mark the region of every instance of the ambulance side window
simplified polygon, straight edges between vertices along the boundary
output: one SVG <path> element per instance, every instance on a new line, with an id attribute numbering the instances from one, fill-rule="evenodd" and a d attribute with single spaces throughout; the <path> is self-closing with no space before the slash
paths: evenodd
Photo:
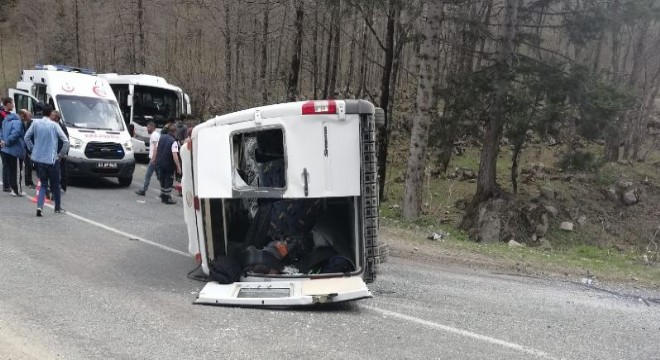
<path id="1" fill-rule="evenodd" d="M 284 138 L 282 129 L 270 129 L 259 131 L 237 133 L 232 136 L 232 145 L 234 173 L 234 184 L 241 184 L 237 187 L 244 188 L 271 188 L 280 189 L 286 187 L 286 160 L 285 153 Z"/>

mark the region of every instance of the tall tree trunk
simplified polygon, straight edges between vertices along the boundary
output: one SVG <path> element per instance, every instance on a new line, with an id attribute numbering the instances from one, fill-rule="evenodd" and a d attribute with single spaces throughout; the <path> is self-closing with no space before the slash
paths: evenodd
<path id="1" fill-rule="evenodd" d="M 359 80 L 359 84 L 356 96 L 357 99 L 361 99 L 364 93 L 367 74 L 366 59 L 368 48 L 367 23 L 365 19 L 362 29 L 361 52 L 359 69 L 360 68 Z"/>
<path id="2" fill-rule="evenodd" d="M 483 59 L 483 52 L 484 52 L 487 39 L 487 36 L 482 36 L 479 46 L 479 51 L 480 53 L 477 59 L 476 69 L 480 69 L 482 65 Z M 493 0 L 487 0 L 487 7 L 484 19 L 481 25 L 488 29 L 489 24 L 492 11 Z"/>
<path id="3" fill-rule="evenodd" d="M 394 52 L 394 35 L 395 25 L 398 19 L 400 13 L 398 0 L 389 0 L 388 13 L 385 42 L 385 54 L 384 65 L 381 79 L 380 100 L 380 106 L 384 111 L 384 124 L 378 131 L 377 137 L 378 139 L 378 171 L 379 193 L 379 200 L 384 200 L 385 183 L 387 171 L 387 159 L 389 144 L 390 123 L 389 120 L 390 114 L 388 114 L 389 107 L 390 89 Z"/>
<path id="4" fill-rule="evenodd" d="M 268 64 L 268 43 L 269 21 L 269 8 L 270 0 L 265 0 L 265 7 L 263 17 L 262 39 L 261 56 L 261 74 L 262 95 L 262 99 L 264 103 L 268 103 L 268 89 L 269 87 L 267 74 Z"/>
<path id="5" fill-rule="evenodd" d="M 313 88 L 313 99 L 317 99 L 318 95 L 318 76 L 319 66 L 318 59 L 319 61 L 318 52 L 318 42 L 315 40 L 318 39 L 318 31 L 319 27 L 318 18 L 318 1 L 315 5 L 314 12 L 313 43 L 312 66 L 313 72 L 312 76 Z"/>
<path id="6" fill-rule="evenodd" d="M 354 63 L 356 43 L 356 39 L 357 31 L 356 31 L 358 23 L 358 17 L 354 15 L 352 30 L 352 35 L 350 44 L 349 57 L 348 73 L 346 81 L 346 85 L 343 97 L 348 98 L 350 97 L 349 93 L 350 93 L 351 84 L 354 76 Z"/>
<path id="7" fill-rule="evenodd" d="M 612 82 L 616 84 L 619 80 L 620 44 L 620 36 L 621 25 L 618 19 L 618 15 L 620 12 L 620 4 L 619 0 L 614 0 L 611 6 L 610 11 L 614 18 L 611 31 L 612 39 L 612 51 L 611 58 Z M 614 162 L 618 161 L 620 153 L 621 136 L 618 129 L 612 128 L 607 131 L 605 139 L 605 159 L 609 162 Z M 616 123 L 620 123 L 620 119 L 617 119 Z"/>
<path id="8" fill-rule="evenodd" d="M 226 107 L 225 111 L 229 111 L 233 110 L 234 103 L 234 99 L 232 97 L 233 93 L 232 82 L 232 60 L 233 56 L 232 45 L 232 40 L 230 22 L 230 2 L 226 1 L 224 6 L 225 16 L 225 30 L 224 28 L 225 36 L 225 75 Z"/>
<path id="9" fill-rule="evenodd" d="M 486 125 L 480 160 L 479 172 L 477 180 L 477 191 L 461 224 L 462 229 L 470 229 L 476 220 L 478 205 L 491 198 L 501 196 L 500 189 L 496 179 L 496 168 L 499 143 L 506 115 L 506 102 L 513 73 L 512 69 L 515 50 L 515 39 L 517 31 L 518 8 L 521 0 L 506 0 L 503 35 L 497 57 L 493 82 L 494 91 L 492 95 L 491 108 Z"/>
<path id="10" fill-rule="evenodd" d="M 628 82 L 629 87 L 637 90 L 641 99 L 638 111 L 629 111 L 625 118 L 626 122 L 625 126 L 623 158 L 629 161 L 633 148 L 633 138 L 636 132 L 637 124 L 644 107 L 646 95 L 646 86 L 640 86 L 639 80 L 642 75 L 644 65 L 646 61 L 646 53 L 645 44 L 648 40 L 648 32 L 650 25 L 649 21 L 644 21 L 641 26 L 638 36 L 633 49 L 633 61 L 632 68 Z"/>
<path id="11" fill-rule="evenodd" d="M 404 218 L 413 219 L 418 217 L 421 209 L 424 180 L 424 172 L 426 165 L 426 157 L 429 129 L 432 117 L 436 116 L 438 59 L 440 55 L 438 44 L 440 39 L 444 3 L 440 1 L 432 1 L 427 4 L 426 17 L 422 32 L 424 38 L 420 48 L 419 56 L 421 65 L 418 75 L 417 94 L 416 102 L 417 108 L 412 127 L 408 161 L 403 211 Z"/>
<path id="12" fill-rule="evenodd" d="M 341 0 L 337 0 L 333 8 L 333 19 L 332 24 L 333 28 L 332 32 L 334 36 L 332 48 L 332 63 L 329 81 L 327 98 L 336 99 L 336 94 L 335 96 L 338 74 L 340 49 L 341 29 L 340 23 L 341 19 L 340 15 L 341 7 Z"/>
<path id="13" fill-rule="evenodd" d="M 322 94 L 323 99 L 328 99 L 330 94 L 329 93 L 330 76 L 331 68 L 331 60 L 332 44 L 334 36 L 334 28 L 335 30 L 334 21 L 335 21 L 334 16 L 334 6 L 336 6 L 334 2 L 332 2 L 333 9 L 332 12 L 333 16 L 331 16 L 331 23 L 329 27 L 328 35 L 328 39 L 326 48 L 325 59 L 325 79 L 323 91 L 323 96 Z"/>
<path id="14" fill-rule="evenodd" d="M 143 0 L 138 0 L 138 21 L 139 43 L 140 47 L 139 60 L 140 69 L 143 73 L 146 68 L 146 46 L 144 28 L 144 11 Z"/>
<path id="15" fill-rule="evenodd" d="M 603 35 L 602 33 L 597 42 L 595 51 L 594 55 L 592 71 L 596 74 L 599 69 L 600 63 L 600 58 L 602 50 L 602 46 L 604 41 L 604 33 Z"/>
<path id="16" fill-rule="evenodd" d="M 304 2 L 301 0 L 297 0 L 296 5 L 296 16 L 294 26 L 296 31 L 292 58 L 288 84 L 287 97 L 287 101 L 296 101 L 299 94 L 298 89 L 298 81 L 300 69 L 301 55 L 302 51 L 303 31 Z"/>
<path id="17" fill-rule="evenodd" d="M 75 24 L 76 46 L 76 58 L 77 66 L 80 67 L 82 66 L 81 48 L 80 33 L 80 19 L 79 4 L 79 0 L 75 0 Z"/>

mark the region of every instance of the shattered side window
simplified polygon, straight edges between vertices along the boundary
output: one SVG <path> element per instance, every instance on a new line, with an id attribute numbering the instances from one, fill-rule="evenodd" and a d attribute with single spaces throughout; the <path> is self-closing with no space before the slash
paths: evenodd
<path id="1" fill-rule="evenodd" d="M 286 185 L 285 173 L 286 169 L 283 129 L 269 129 L 258 131 L 237 133 L 232 136 L 234 163 L 234 187 L 239 190 L 255 189 L 283 189 Z"/>

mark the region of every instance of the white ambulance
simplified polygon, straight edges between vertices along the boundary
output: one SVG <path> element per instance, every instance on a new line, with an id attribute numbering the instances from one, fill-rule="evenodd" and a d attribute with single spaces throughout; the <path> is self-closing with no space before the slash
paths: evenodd
<path id="1" fill-rule="evenodd" d="M 164 78 L 156 76 L 143 74 L 125 74 L 107 73 L 98 75 L 109 82 L 117 99 L 125 121 L 127 125 L 132 124 L 134 128 L 133 141 L 134 152 L 136 156 L 148 156 L 149 150 L 149 136 L 146 126 L 149 121 L 154 121 L 158 129 L 162 128 L 170 119 L 179 119 L 181 115 L 191 115 L 190 98 L 179 87 L 169 84 Z"/>
<path id="2" fill-rule="evenodd" d="M 96 76 L 93 70 L 76 68 L 60 65 L 37 65 L 35 69 L 23 70 L 15 89 L 8 89 L 9 96 L 13 98 L 17 109 L 27 109 L 33 112 L 36 102 L 48 104 L 59 111 L 69 133 L 70 147 L 67 158 L 67 177 L 117 177 L 121 187 L 126 187 L 131 184 L 135 165 L 133 146 L 117 102 L 110 86 L 106 80 Z"/>
<path id="3" fill-rule="evenodd" d="M 383 259 L 377 240 L 378 217 L 375 118 L 383 113 L 365 100 L 327 100 L 289 103 L 260 107 L 220 116 L 196 126 L 192 133 L 192 140 L 182 147 L 184 211 L 189 237 L 189 252 L 201 266 L 202 271 L 216 281 L 208 282 L 199 293 L 196 303 L 205 304 L 243 306 L 288 306 L 343 302 L 372 297 L 366 283 L 373 281 L 379 264 Z"/>

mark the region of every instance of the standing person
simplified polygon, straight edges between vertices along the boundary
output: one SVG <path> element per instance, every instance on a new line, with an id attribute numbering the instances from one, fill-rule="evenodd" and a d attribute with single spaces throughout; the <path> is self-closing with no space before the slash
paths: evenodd
<path id="1" fill-rule="evenodd" d="M 3 165 L 2 170 L 2 174 L 3 192 L 9 192 L 11 191 L 9 186 L 10 182 L 9 177 L 9 169 Z M 0 102 L 0 141 L 2 137 L 2 125 L 4 124 L 4 120 L 11 112 L 5 108 L 4 103 L 6 99 L 2 99 L 2 102 Z M 2 152 L 0 152 L 0 158 L 2 158 L 4 165 L 4 156 Z"/>
<path id="2" fill-rule="evenodd" d="M 32 160 L 36 167 L 41 186 L 38 194 L 36 215 L 41 218 L 46 193 L 46 189 L 50 186 L 54 198 L 56 214 L 62 214 L 66 211 L 61 207 L 60 170 L 59 160 L 63 158 L 68 151 L 69 147 L 69 141 L 59 125 L 54 121 L 49 119 L 53 108 L 46 104 L 43 111 L 44 117 L 34 121 L 25 135 L 25 141 L 29 150 L 32 152 Z M 58 154 L 58 138 L 64 144 Z"/>
<path id="3" fill-rule="evenodd" d="M 143 188 L 135 191 L 136 194 L 140 196 L 145 196 L 146 192 L 148 188 L 153 174 L 156 169 L 156 158 L 155 154 L 158 144 L 160 137 L 160 133 L 156 131 L 156 127 L 155 122 L 151 121 L 147 124 L 147 131 L 150 135 L 149 152 L 149 162 L 147 167 L 143 185 Z M 157 178 L 159 178 L 159 174 L 157 172 Z"/>
<path id="4" fill-rule="evenodd" d="M 174 134 L 176 130 L 175 125 L 171 125 L 166 134 L 161 134 L 161 135 L 156 152 L 156 165 L 160 174 L 159 180 L 161 185 L 161 201 L 166 204 L 176 204 L 176 201 L 172 199 L 171 195 L 174 177 L 175 173 L 180 175 L 181 169 L 178 155 L 179 149 L 179 145 L 176 139 L 172 134 Z"/>
<path id="5" fill-rule="evenodd" d="M 66 192 L 67 188 L 67 172 L 66 168 L 67 164 L 67 153 L 60 159 L 60 185 L 63 192 Z M 58 124 L 68 139 L 69 137 L 68 131 L 66 126 L 62 120 L 59 111 L 53 110 L 50 115 L 50 119 Z M 60 153 L 63 146 L 63 143 L 61 139 L 58 139 L 58 153 Z"/>
<path id="6" fill-rule="evenodd" d="M 24 133 L 22 122 L 17 115 L 10 112 L 14 109 L 14 104 L 12 98 L 7 98 L 3 100 L 3 105 L 8 113 L 3 121 L 2 132 L 2 136 L 0 143 L 3 167 L 3 173 L 7 170 L 9 185 L 12 191 L 11 195 L 20 197 L 24 195 L 19 188 L 19 184 L 17 180 L 18 175 L 19 159 L 23 158 L 25 154 Z"/>
<path id="7" fill-rule="evenodd" d="M 25 186 L 34 189 L 35 185 L 32 179 L 33 171 L 33 165 L 31 159 L 31 152 L 27 150 L 27 145 L 26 148 L 26 153 L 23 160 L 24 162 L 24 166 Z M 26 132 L 30 127 L 32 123 L 32 113 L 25 109 L 20 109 L 19 116 L 23 123 L 24 132 Z"/>

